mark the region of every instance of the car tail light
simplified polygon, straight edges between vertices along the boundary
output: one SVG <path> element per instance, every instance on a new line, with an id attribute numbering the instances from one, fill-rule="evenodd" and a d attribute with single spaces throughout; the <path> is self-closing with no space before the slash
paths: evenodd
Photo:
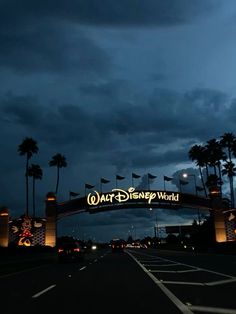
<path id="1" fill-rule="evenodd" d="M 79 252 L 80 250 L 80 248 L 74 248 L 73 251 L 75 252 Z"/>
<path id="2" fill-rule="evenodd" d="M 58 253 L 63 252 L 65 250 L 63 248 L 59 248 L 58 251 Z"/>

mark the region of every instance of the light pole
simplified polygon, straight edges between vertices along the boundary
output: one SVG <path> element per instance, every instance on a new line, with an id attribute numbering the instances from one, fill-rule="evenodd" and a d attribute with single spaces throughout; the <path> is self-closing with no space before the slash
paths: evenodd
<path id="1" fill-rule="evenodd" d="M 197 189 L 196 178 L 195 174 L 193 174 L 183 173 L 182 177 L 183 175 L 183 178 L 187 178 L 191 176 L 194 178 L 194 183 L 195 193 L 197 196 Z"/>
<path id="2" fill-rule="evenodd" d="M 183 173 L 183 177 L 186 178 L 190 177 L 191 176 L 194 178 L 195 192 L 196 197 L 198 195 L 197 191 L 196 176 L 197 175 L 193 174 Z M 198 213 L 197 211 L 198 219 L 198 224 L 200 227 L 200 221 L 201 223 L 200 219 L 200 215 L 199 208 L 197 209 Z"/>

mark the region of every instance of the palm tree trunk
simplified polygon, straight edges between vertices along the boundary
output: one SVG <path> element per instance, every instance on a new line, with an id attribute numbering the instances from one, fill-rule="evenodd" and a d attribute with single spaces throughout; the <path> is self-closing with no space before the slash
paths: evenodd
<path id="1" fill-rule="evenodd" d="M 222 195 L 222 178 L 221 167 L 219 163 L 218 168 L 218 172 L 220 183 L 220 192 Z"/>
<path id="2" fill-rule="evenodd" d="M 35 218 L 35 179 L 33 176 L 33 218 Z"/>
<path id="3" fill-rule="evenodd" d="M 30 215 L 29 214 L 29 193 L 28 189 L 29 191 L 28 180 L 28 167 L 29 159 L 27 155 L 26 164 L 26 174 L 25 172 L 26 180 L 26 216 Z"/>
<path id="4" fill-rule="evenodd" d="M 199 169 L 201 179 L 202 185 L 204 189 L 205 196 L 207 197 L 207 193 L 205 183 L 203 177 L 202 170 L 200 166 Z"/>
<path id="5" fill-rule="evenodd" d="M 234 208 L 234 191 L 233 182 L 233 178 L 231 175 L 229 178 L 230 184 L 231 198 L 231 208 Z"/>
<path id="6" fill-rule="evenodd" d="M 57 195 L 59 183 L 59 167 L 57 167 L 57 179 L 56 188 L 56 192 L 55 192 Z"/>

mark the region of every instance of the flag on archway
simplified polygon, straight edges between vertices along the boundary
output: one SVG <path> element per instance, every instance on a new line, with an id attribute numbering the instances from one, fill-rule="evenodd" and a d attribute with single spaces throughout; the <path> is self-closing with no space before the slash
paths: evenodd
<path id="1" fill-rule="evenodd" d="M 154 179 L 158 176 L 153 175 L 149 173 L 148 174 L 148 178 L 150 179 Z"/>
<path id="2" fill-rule="evenodd" d="M 118 185 L 117 186 L 117 181 L 120 180 L 122 180 L 126 178 L 124 176 L 116 175 L 116 189 Z"/>
<path id="3" fill-rule="evenodd" d="M 70 198 L 73 197 L 75 197 L 79 195 L 81 193 L 75 193 L 77 192 L 70 191 L 69 194 Z"/>
<path id="4" fill-rule="evenodd" d="M 165 181 L 169 181 L 168 182 L 173 180 L 173 177 L 169 177 L 164 175 L 164 190 L 166 190 Z"/>
<path id="5" fill-rule="evenodd" d="M 169 177 L 164 175 L 164 181 L 172 181 L 173 179 L 173 177 Z"/>
<path id="6" fill-rule="evenodd" d="M 182 192 L 181 186 L 184 185 L 186 185 L 190 182 L 179 179 L 179 182 L 180 192 Z"/>
<path id="7" fill-rule="evenodd" d="M 132 173 L 132 187 L 134 187 L 134 183 L 133 179 L 137 179 L 141 177 L 141 176 L 135 173 Z"/>
<path id="8" fill-rule="evenodd" d="M 96 186 L 92 185 L 85 183 L 85 188 L 87 189 L 91 189 L 95 187 Z"/>
<path id="9" fill-rule="evenodd" d="M 102 193 L 102 184 L 106 184 L 110 182 L 110 180 L 103 178 L 101 178 L 100 181 L 100 190 Z"/>
<path id="10" fill-rule="evenodd" d="M 100 182 L 104 184 L 109 183 L 111 181 L 104 178 L 101 178 L 101 181 Z"/>
<path id="11" fill-rule="evenodd" d="M 150 179 L 153 180 L 158 176 L 153 175 L 149 173 L 148 174 L 148 189 L 150 189 Z"/>
<path id="12" fill-rule="evenodd" d="M 116 175 L 116 180 L 122 180 L 126 178 L 124 176 Z"/>
<path id="13" fill-rule="evenodd" d="M 87 189 L 91 189 L 95 187 L 96 186 L 86 183 L 85 184 L 85 197 L 86 195 L 86 191 Z"/>
<path id="14" fill-rule="evenodd" d="M 135 179 L 142 177 L 141 176 L 134 173 L 132 173 L 132 178 L 136 178 Z"/>

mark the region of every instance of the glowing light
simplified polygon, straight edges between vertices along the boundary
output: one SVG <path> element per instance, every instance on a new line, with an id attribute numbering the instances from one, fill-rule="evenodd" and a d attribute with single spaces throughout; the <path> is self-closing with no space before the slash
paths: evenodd
<path id="1" fill-rule="evenodd" d="M 49 197 L 48 196 L 47 201 L 55 201 L 57 199 L 54 197 Z"/>

